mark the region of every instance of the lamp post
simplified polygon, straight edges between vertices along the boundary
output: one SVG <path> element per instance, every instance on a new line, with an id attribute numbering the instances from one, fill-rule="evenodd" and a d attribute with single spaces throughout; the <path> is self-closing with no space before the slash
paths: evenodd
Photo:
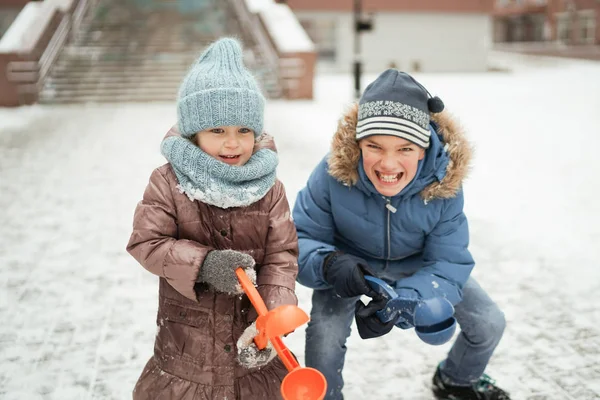
<path id="1" fill-rule="evenodd" d="M 363 31 L 371 31 L 373 27 L 373 21 L 366 19 L 362 16 L 362 0 L 354 0 L 353 5 L 354 44 L 354 57 L 353 68 L 354 80 L 355 98 L 358 99 L 361 94 L 361 78 L 362 70 L 360 34 Z"/>

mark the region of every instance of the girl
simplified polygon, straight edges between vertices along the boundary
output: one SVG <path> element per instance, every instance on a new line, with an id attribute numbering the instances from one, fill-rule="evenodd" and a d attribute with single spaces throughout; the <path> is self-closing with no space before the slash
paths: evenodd
<path id="1" fill-rule="evenodd" d="M 297 304 L 294 288 L 297 271 L 297 237 L 283 186 L 276 178 L 277 155 L 272 139 L 262 133 L 264 100 L 256 82 L 243 64 L 241 46 L 235 39 L 224 38 L 212 44 L 192 67 L 181 86 L 178 98 L 178 128 L 172 128 L 162 142 L 161 151 L 169 162 L 155 170 L 135 212 L 132 235 L 126 250 L 145 268 L 159 277 L 158 331 L 152 357 L 141 374 L 133 393 L 134 400 L 149 399 L 278 399 L 280 384 L 287 371 L 270 347 L 259 352 L 251 340 L 257 333 L 253 323 L 256 316 L 233 271 L 242 266 L 255 282 L 269 309 L 285 304 Z"/>

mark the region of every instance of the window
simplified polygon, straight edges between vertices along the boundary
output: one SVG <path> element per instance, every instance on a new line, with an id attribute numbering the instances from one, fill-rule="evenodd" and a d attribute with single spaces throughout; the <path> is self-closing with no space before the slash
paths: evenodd
<path id="1" fill-rule="evenodd" d="M 569 44 L 570 41 L 571 31 L 570 15 L 566 12 L 562 13 L 556 13 L 556 26 L 557 36 L 556 40 L 561 43 L 565 44 Z"/>
<path id="2" fill-rule="evenodd" d="M 311 39 L 315 44 L 318 54 L 320 60 L 335 62 L 336 58 L 336 24 L 334 19 L 311 19 L 309 20 L 300 20 L 300 22 Z"/>
<path id="3" fill-rule="evenodd" d="M 544 33 L 545 17 L 542 15 L 532 15 L 531 17 L 532 29 L 532 36 L 533 41 L 543 41 L 544 39 Z"/>
<path id="4" fill-rule="evenodd" d="M 511 40 L 509 41 L 516 42 L 520 42 L 525 40 L 525 36 L 524 21 L 522 17 L 518 16 L 519 17 L 513 17 L 509 19 L 509 27 L 511 34 Z"/>
<path id="5" fill-rule="evenodd" d="M 594 10 L 583 10 L 578 12 L 579 39 L 580 44 L 591 44 L 595 43 L 596 29 L 596 16 Z"/>

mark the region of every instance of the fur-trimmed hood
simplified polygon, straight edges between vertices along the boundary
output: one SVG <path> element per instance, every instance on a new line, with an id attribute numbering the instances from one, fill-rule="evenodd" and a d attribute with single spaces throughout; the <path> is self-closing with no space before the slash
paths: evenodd
<path id="1" fill-rule="evenodd" d="M 458 123 L 446 110 L 441 113 L 432 115 L 431 119 L 449 159 L 447 165 L 445 173 L 442 178 L 427 185 L 420 193 L 421 197 L 427 201 L 437 198 L 451 198 L 456 196 L 469 170 L 472 153 L 471 147 Z M 328 162 L 329 174 L 344 185 L 351 186 L 356 185 L 359 179 L 359 171 L 360 151 L 356 137 L 356 131 L 358 108 L 358 104 L 354 103 L 339 122 L 337 130 L 333 137 Z"/>

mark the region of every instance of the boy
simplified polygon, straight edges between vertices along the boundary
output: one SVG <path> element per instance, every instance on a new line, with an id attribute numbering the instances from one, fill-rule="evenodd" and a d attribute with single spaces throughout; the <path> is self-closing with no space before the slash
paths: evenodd
<path id="1" fill-rule="evenodd" d="M 496 386 L 483 372 L 503 333 L 505 322 L 502 312 L 470 275 L 474 262 L 468 249 L 469 235 L 466 217 L 463 213 L 462 181 L 468 169 L 470 150 L 468 143 L 437 97 L 432 98 L 424 87 L 408 74 L 391 69 L 386 71 L 367 87 L 360 101 L 341 120 L 334 136 L 330 154 L 320 162 L 297 197 L 293 214 L 299 238 L 299 269 L 298 282 L 313 289 L 311 317 L 306 333 L 306 365 L 321 370 L 328 380 L 327 399 L 342 399 L 342 372 L 346 349 L 345 344 L 354 317 L 361 337 L 371 338 L 387 334 L 393 327 L 410 328 L 409 322 L 401 318 L 384 324 L 375 316 L 376 308 L 357 302 L 361 294 L 377 298 L 364 279 L 365 274 L 377 276 L 392 285 L 400 296 L 416 300 L 443 296 L 455 306 L 455 317 L 462 331 L 445 361 L 440 364 L 433 377 L 433 392 L 437 399 L 469 399 L 509 400 L 508 394 Z"/>

